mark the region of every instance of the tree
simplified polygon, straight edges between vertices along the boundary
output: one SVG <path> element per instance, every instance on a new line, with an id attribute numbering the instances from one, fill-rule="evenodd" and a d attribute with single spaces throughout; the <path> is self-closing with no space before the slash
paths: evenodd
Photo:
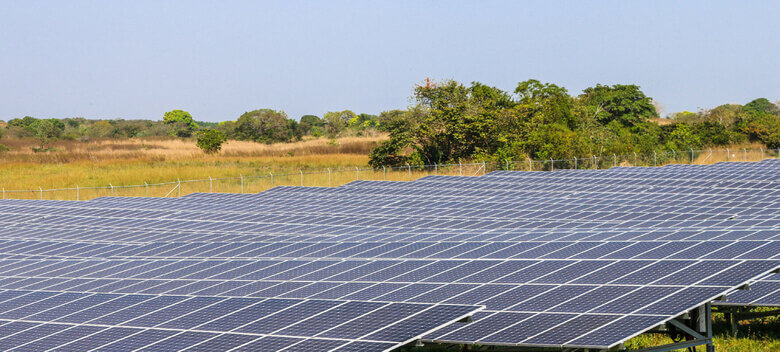
<path id="1" fill-rule="evenodd" d="M 193 131 L 197 129 L 198 125 L 194 121 L 193 117 L 189 112 L 181 110 L 171 110 L 173 111 L 166 112 L 163 117 L 163 121 L 165 124 L 173 126 L 173 136 L 183 138 L 191 136 Z"/>
<path id="2" fill-rule="evenodd" d="M 657 112 L 653 103 L 652 98 L 645 96 L 638 85 L 624 85 L 618 84 L 611 86 L 598 84 L 594 87 L 586 88 L 580 98 L 584 104 L 593 108 L 593 112 L 599 122 L 605 125 L 612 121 L 617 121 L 626 126 L 632 126 L 658 116 Z"/>
<path id="3" fill-rule="evenodd" d="M 321 136 L 324 132 L 325 121 L 317 116 L 313 115 L 304 115 L 300 118 L 299 127 L 302 135 L 311 135 L 317 137 Z"/>
<path id="4" fill-rule="evenodd" d="M 301 137 L 300 131 L 298 130 L 297 121 L 288 118 L 284 112 L 270 109 L 259 109 L 242 114 L 237 120 L 235 126 L 235 136 L 237 139 L 250 140 L 263 143 L 288 142 Z"/>
<path id="5" fill-rule="evenodd" d="M 769 114 L 773 114 L 775 115 L 780 114 L 780 108 L 776 105 L 772 103 L 766 98 L 758 98 L 744 105 L 743 110 L 746 113 L 758 115 Z"/>
<path id="6" fill-rule="evenodd" d="M 196 132 L 197 138 L 196 145 L 204 152 L 208 154 L 216 153 L 220 151 L 223 143 L 227 140 L 226 135 L 221 131 L 213 129 L 207 129 Z"/>
<path id="7" fill-rule="evenodd" d="M 342 110 L 344 111 L 332 112 L 328 112 L 322 117 L 325 122 L 325 129 L 327 134 L 332 137 L 336 137 L 340 133 L 344 132 L 349 125 L 349 123 L 352 119 L 357 118 L 356 114 L 350 110 Z"/>
<path id="8" fill-rule="evenodd" d="M 30 127 L 34 132 L 34 138 L 38 141 L 39 145 L 38 150 L 46 150 L 48 145 L 52 142 L 60 138 L 64 128 L 64 124 L 56 119 L 41 119 L 32 123 Z"/>

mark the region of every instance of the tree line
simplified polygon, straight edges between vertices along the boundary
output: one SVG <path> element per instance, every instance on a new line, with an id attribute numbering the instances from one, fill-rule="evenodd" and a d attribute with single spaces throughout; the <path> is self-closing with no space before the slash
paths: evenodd
<path id="1" fill-rule="evenodd" d="M 196 121 L 189 112 L 182 110 L 167 111 L 159 121 L 141 120 L 88 120 L 83 118 L 39 119 L 29 116 L 9 120 L 0 132 L 8 137 L 35 138 L 38 142 L 37 151 L 49 150 L 50 143 L 58 139 L 85 140 L 92 138 L 128 138 L 158 136 L 185 138 L 196 137 L 198 146 L 208 153 L 218 152 L 225 140 L 244 140 L 265 143 L 292 142 L 307 136 L 331 138 L 380 132 L 389 133 L 389 138 L 370 152 L 370 163 L 373 167 L 449 163 L 464 159 L 500 162 L 523 160 L 569 159 L 586 156 L 642 154 L 753 142 L 761 143 L 770 148 L 780 148 L 780 107 L 763 97 L 744 104 L 725 104 L 709 110 L 675 113 L 661 120 L 652 100 L 636 85 L 598 85 L 584 89 L 579 95 L 571 95 L 564 87 L 531 79 L 519 82 L 512 93 L 477 82 L 468 85 L 452 80 L 415 86 L 411 105 L 406 109 L 385 111 L 378 115 L 357 114 L 350 110 L 327 112 L 323 116 L 305 115 L 296 121 L 280 110 L 262 109 L 245 112 L 235 120 L 216 123 Z"/>
<path id="2" fill-rule="evenodd" d="M 414 90 L 413 105 L 407 110 L 392 112 L 383 127 L 391 136 L 370 153 L 370 166 L 424 165 L 455 162 L 461 159 L 473 159 L 500 162 L 526 160 L 570 159 L 585 156 L 647 154 L 664 151 L 697 149 L 710 146 L 723 146 L 736 143 L 759 142 L 770 148 L 780 148 L 780 108 L 765 98 L 756 99 L 744 105 L 728 104 L 695 113 L 677 113 L 662 121 L 650 97 L 646 96 L 637 85 L 598 85 L 587 88 L 579 95 L 571 96 L 564 87 L 535 80 L 520 81 L 512 94 L 477 82 L 467 85 L 450 80 L 435 84 L 417 85 Z"/>
<path id="3" fill-rule="evenodd" d="M 306 136 L 335 138 L 341 136 L 371 134 L 378 130 L 381 123 L 379 116 L 368 114 L 356 114 L 350 110 L 327 112 L 322 118 L 315 115 L 304 115 L 298 120 L 289 118 L 285 112 L 271 109 L 259 109 L 243 113 L 236 120 L 216 123 L 196 121 L 189 112 L 177 109 L 166 112 L 160 121 L 115 119 L 105 120 L 91 120 L 83 118 L 41 119 L 28 116 L 9 120 L 0 131 L 0 137 L 13 138 L 34 138 L 38 145 L 32 149 L 38 151 L 50 150 L 51 143 L 59 139 L 84 141 L 92 139 L 120 138 L 163 137 L 188 138 L 195 137 L 200 141 L 196 144 L 207 152 L 219 151 L 223 142 L 227 140 L 244 140 L 265 143 L 294 142 Z M 6 150 L 0 147 L 0 151 Z"/>

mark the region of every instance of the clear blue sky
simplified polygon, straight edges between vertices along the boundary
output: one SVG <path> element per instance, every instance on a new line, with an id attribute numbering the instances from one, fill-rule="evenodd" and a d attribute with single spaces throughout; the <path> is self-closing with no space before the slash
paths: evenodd
<path id="1" fill-rule="evenodd" d="M 0 121 L 27 115 L 38 117 L 136 118 L 161 119 L 163 112 L 176 108 L 188 110 L 199 120 L 218 121 L 235 119 L 243 112 L 257 108 L 282 109 L 292 117 L 342 109 L 371 113 L 408 106 L 413 85 L 427 78 L 483 82 L 512 92 L 518 81 L 534 78 L 566 86 L 573 95 L 594 84 L 636 83 L 665 107 L 665 113 L 711 107 L 730 102 L 743 103 L 758 97 L 780 100 L 780 1 L 567 1 L 307 1 L 34 1 L 0 0 Z"/>

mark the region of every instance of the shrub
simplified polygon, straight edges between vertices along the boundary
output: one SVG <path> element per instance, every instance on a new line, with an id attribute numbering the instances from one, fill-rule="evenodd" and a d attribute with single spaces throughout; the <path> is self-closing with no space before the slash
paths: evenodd
<path id="1" fill-rule="evenodd" d="M 211 129 L 208 129 L 197 132 L 197 140 L 196 145 L 207 154 L 215 153 L 220 151 L 223 143 L 227 140 L 226 135 L 222 131 Z"/>

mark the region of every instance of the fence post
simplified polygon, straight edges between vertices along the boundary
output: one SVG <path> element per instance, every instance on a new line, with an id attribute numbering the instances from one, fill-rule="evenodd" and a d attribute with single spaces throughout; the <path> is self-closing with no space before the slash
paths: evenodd
<path id="1" fill-rule="evenodd" d="M 761 160 L 765 159 L 764 158 L 764 152 L 762 147 L 760 147 L 761 155 Z"/>
<path id="2" fill-rule="evenodd" d="M 458 160 L 459 166 L 459 176 L 462 176 L 462 164 L 460 159 Z"/>
<path id="3" fill-rule="evenodd" d="M 551 157 L 550 162 L 551 160 L 551 171 L 554 171 L 554 161 Z"/>
<path id="4" fill-rule="evenodd" d="M 593 157 L 594 163 L 594 167 L 597 171 L 598 167 L 597 158 L 594 154 Z"/>
<path id="5" fill-rule="evenodd" d="M 144 182 L 145 186 L 145 195 L 146 197 L 150 196 L 148 194 L 148 184 L 145 180 Z"/>
<path id="6" fill-rule="evenodd" d="M 326 169 L 328 170 L 328 187 L 331 187 L 331 170 L 330 168 Z"/>
<path id="7" fill-rule="evenodd" d="M 386 167 L 384 166 L 382 166 L 383 172 L 383 180 L 386 180 Z"/>
<path id="8" fill-rule="evenodd" d="M 409 181 L 411 181 L 412 180 L 411 171 L 410 165 L 407 163 L 406 163 L 408 171 Z"/>
<path id="9" fill-rule="evenodd" d="M 677 161 L 676 160 L 676 153 L 674 149 L 672 149 L 673 155 L 673 160 Z"/>
<path id="10" fill-rule="evenodd" d="M 656 151 L 653 152 L 654 156 L 654 166 L 657 166 L 657 155 Z"/>
<path id="11" fill-rule="evenodd" d="M 114 186 L 110 183 L 111 193 L 112 198 L 114 195 Z"/>
<path id="12" fill-rule="evenodd" d="M 434 163 L 435 169 L 435 175 L 438 175 L 438 164 L 436 163 Z"/>
<path id="13" fill-rule="evenodd" d="M 743 148 L 744 157 L 744 161 L 747 161 L 747 153 L 746 148 Z"/>
<path id="14" fill-rule="evenodd" d="M 213 193 L 213 181 L 211 177 L 212 176 L 209 176 L 210 188 L 210 193 Z"/>
<path id="15" fill-rule="evenodd" d="M 726 158 L 728 162 L 730 158 L 730 153 L 731 155 L 729 148 L 726 148 L 727 153 Z"/>
<path id="16" fill-rule="evenodd" d="M 300 176 L 301 186 L 302 188 L 304 184 L 303 178 L 303 174 L 302 169 L 299 169 Z"/>
<path id="17" fill-rule="evenodd" d="M 484 176 L 486 173 L 486 162 L 483 160 L 482 166 L 483 174 Z"/>
<path id="18" fill-rule="evenodd" d="M 616 154 L 613 153 L 613 167 L 616 167 L 616 160 L 617 162 Z"/>
<path id="19" fill-rule="evenodd" d="M 77 183 L 76 187 L 77 193 L 77 201 L 81 200 L 80 199 L 80 196 L 79 187 Z"/>
<path id="20" fill-rule="evenodd" d="M 510 165 L 509 167 L 510 163 L 508 159 L 506 161 L 506 170 L 509 171 L 510 169 Z"/>
<path id="21" fill-rule="evenodd" d="M 274 187 L 274 180 L 272 172 L 269 172 L 271 184 L 272 187 Z"/>
<path id="22" fill-rule="evenodd" d="M 3 186 L 2 191 L 2 199 L 5 200 L 5 190 Z"/>
<path id="23" fill-rule="evenodd" d="M 576 171 L 577 167 L 577 159 L 575 155 L 574 160 L 574 168 Z"/>
<path id="24" fill-rule="evenodd" d="M 690 149 L 691 153 L 690 164 L 693 164 L 694 162 L 694 152 L 693 148 Z"/>
<path id="25" fill-rule="evenodd" d="M 177 179 L 178 198 L 181 198 L 181 183 L 180 179 Z"/>
<path id="26" fill-rule="evenodd" d="M 638 166 L 637 165 L 637 156 L 636 152 L 633 152 L 634 156 L 634 167 Z"/>
<path id="27" fill-rule="evenodd" d="M 528 162 L 529 160 L 529 171 L 533 171 L 532 166 L 532 161 L 529 157 Z"/>
<path id="28" fill-rule="evenodd" d="M 242 193 L 243 195 L 244 189 L 244 183 L 243 176 L 244 175 L 240 174 L 240 193 Z"/>
<path id="29" fill-rule="evenodd" d="M 43 198 L 43 191 L 41 187 L 39 185 L 40 196 L 40 200 L 44 199 Z"/>
<path id="30" fill-rule="evenodd" d="M 355 169 L 356 167 L 356 180 L 359 180 L 359 167 L 356 166 Z"/>

